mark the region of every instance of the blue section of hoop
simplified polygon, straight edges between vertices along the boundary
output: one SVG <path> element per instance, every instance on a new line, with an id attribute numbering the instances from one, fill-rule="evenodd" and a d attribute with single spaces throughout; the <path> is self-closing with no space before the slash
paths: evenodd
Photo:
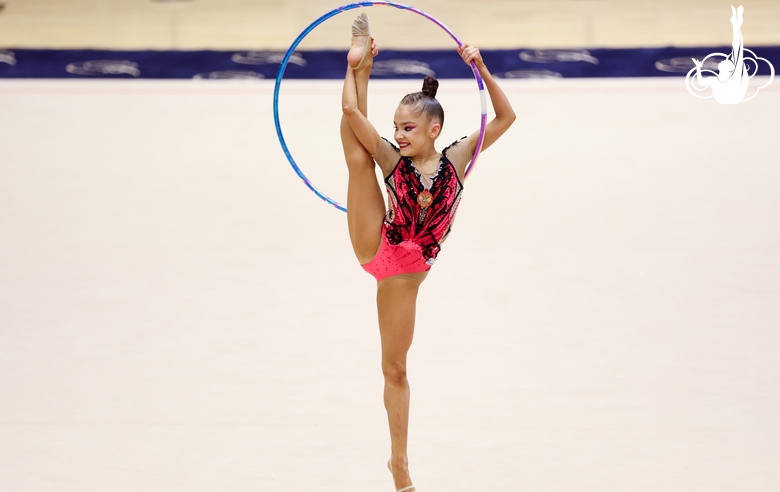
<path id="1" fill-rule="evenodd" d="M 276 80 L 273 99 L 273 109 L 276 132 L 284 153 L 296 173 L 302 180 L 307 187 L 323 200 L 340 210 L 346 212 L 346 207 L 331 198 L 312 184 L 296 163 L 290 152 L 282 133 L 278 108 L 280 87 L 283 76 L 290 59 L 298 45 L 312 30 L 325 21 L 334 16 L 346 11 L 358 8 L 380 5 L 393 7 L 414 12 L 430 20 L 447 32 L 459 46 L 463 44 L 457 36 L 441 22 L 428 14 L 411 6 L 385 1 L 368 1 L 348 4 L 329 11 L 313 22 L 296 38 L 286 53 L 280 65 Z M 487 117 L 487 107 L 484 83 L 474 62 L 472 62 L 471 67 L 479 88 L 482 108 L 480 132 L 474 155 L 466 169 L 465 176 L 469 175 L 480 154 L 483 142 Z"/>

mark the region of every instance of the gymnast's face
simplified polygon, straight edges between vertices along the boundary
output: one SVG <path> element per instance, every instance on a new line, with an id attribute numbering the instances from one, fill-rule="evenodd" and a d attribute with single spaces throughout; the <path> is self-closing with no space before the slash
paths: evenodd
<path id="1" fill-rule="evenodd" d="M 408 105 L 402 105 L 397 108 L 394 118 L 394 128 L 395 126 L 394 138 L 400 149 L 401 155 L 413 157 L 419 155 L 434 152 L 434 143 L 439 134 L 441 127 L 440 123 L 431 120 L 425 115 L 420 113 L 418 108 Z"/>

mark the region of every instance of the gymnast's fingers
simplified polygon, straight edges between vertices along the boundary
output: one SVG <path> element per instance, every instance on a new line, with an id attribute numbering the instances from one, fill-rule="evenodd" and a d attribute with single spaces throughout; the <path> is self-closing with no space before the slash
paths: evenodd
<path id="1" fill-rule="evenodd" d="M 468 45 L 464 45 L 461 54 L 462 57 L 467 64 L 470 64 L 471 62 L 480 63 L 481 61 L 481 56 L 479 50 L 475 47 Z"/>
<path id="2" fill-rule="evenodd" d="M 462 46 L 458 47 L 458 52 L 466 63 L 469 64 L 471 60 L 474 48 L 470 45 L 464 43 Z"/>
<path id="3" fill-rule="evenodd" d="M 472 61 L 478 64 L 482 62 L 482 59 L 481 54 L 478 48 L 474 47 L 471 49 L 473 50 L 470 57 L 470 61 Z"/>

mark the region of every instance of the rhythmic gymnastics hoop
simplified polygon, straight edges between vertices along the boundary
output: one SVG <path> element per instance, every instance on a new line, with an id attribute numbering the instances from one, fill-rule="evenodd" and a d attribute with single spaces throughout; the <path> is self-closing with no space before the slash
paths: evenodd
<path id="1" fill-rule="evenodd" d="M 298 45 L 312 30 L 325 21 L 341 13 L 358 8 L 373 6 L 387 6 L 416 13 L 428 19 L 441 28 L 456 42 L 459 47 L 463 45 L 460 39 L 448 28 L 441 22 L 432 16 L 414 7 L 387 1 L 365 1 L 348 4 L 329 11 L 313 22 L 297 37 L 287 51 L 281 63 L 276 80 L 273 99 L 273 108 L 275 125 L 278 138 L 286 157 L 296 173 L 303 181 L 306 186 L 320 198 L 339 210 L 346 212 L 347 208 L 339 203 L 314 186 L 296 163 L 290 152 L 283 135 L 279 117 L 279 93 L 283 76 L 290 59 Z M 474 154 L 465 171 L 465 178 L 469 175 L 480 154 L 484 138 L 487 115 L 487 107 L 484 83 L 473 60 L 470 65 L 478 86 L 481 100 L 481 122 L 479 136 Z"/>

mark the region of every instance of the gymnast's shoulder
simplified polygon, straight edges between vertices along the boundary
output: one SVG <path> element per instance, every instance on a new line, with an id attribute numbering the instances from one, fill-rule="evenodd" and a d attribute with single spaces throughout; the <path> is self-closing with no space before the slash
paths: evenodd
<path id="1" fill-rule="evenodd" d="M 385 138 L 383 136 L 380 140 L 376 153 L 372 155 L 372 157 L 382 170 L 385 177 L 391 173 L 401 158 L 400 149 Z"/>

